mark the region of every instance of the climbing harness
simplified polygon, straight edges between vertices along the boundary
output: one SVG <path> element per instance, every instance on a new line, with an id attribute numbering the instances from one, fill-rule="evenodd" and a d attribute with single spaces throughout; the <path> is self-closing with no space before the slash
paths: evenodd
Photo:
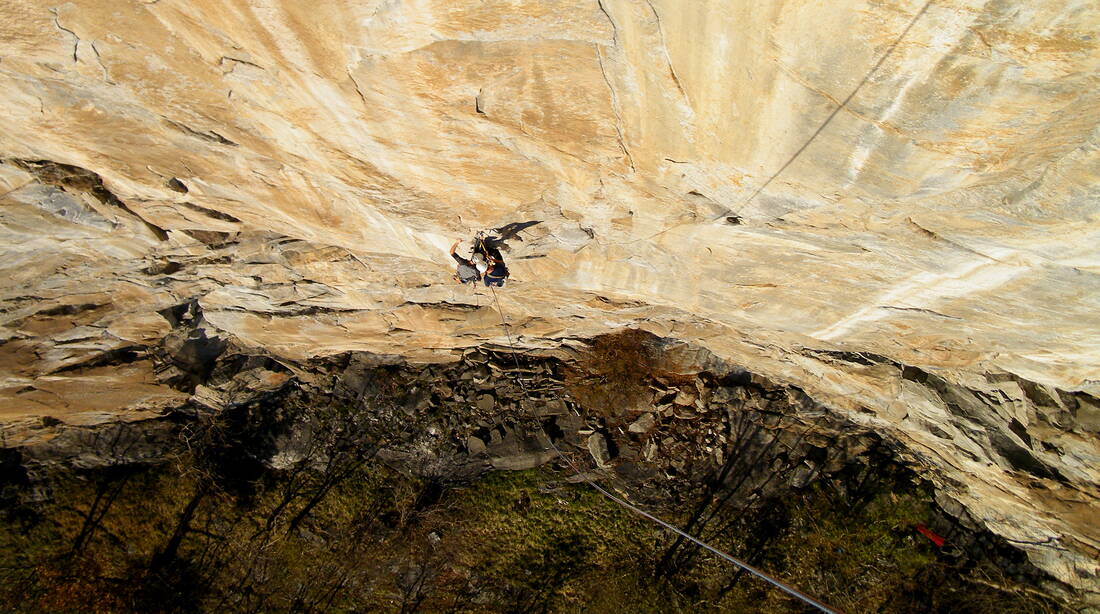
<path id="1" fill-rule="evenodd" d="M 593 481 L 558 448 L 551 438 L 547 435 L 546 440 L 553 452 L 573 470 L 577 476 L 602 495 L 617 504 L 657 524 L 663 528 L 699 546 L 745 571 L 767 582 L 786 593 L 827 614 L 841 614 L 841 612 L 769 575 L 753 566 L 709 545 L 701 540 L 641 509 L 627 501 L 611 493 Z M 494 299 L 516 368 L 521 369 L 515 347 L 498 297 L 493 286 L 489 286 Z M 522 378 L 516 378 L 526 398 L 528 393 Z"/>
<path id="2" fill-rule="evenodd" d="M 489 238 L 484 231 L 480 231 L 475 235 L 472 259 L 482 276 L 483 283 L 488 287 L 503 287 L 510 273 L 499 251 L 493 244 L 485 240 Z"/>

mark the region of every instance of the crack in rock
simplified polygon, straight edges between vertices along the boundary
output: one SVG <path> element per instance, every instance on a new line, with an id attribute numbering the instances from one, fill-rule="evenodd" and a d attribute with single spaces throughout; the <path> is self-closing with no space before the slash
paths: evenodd
<path id="1" fill-rule="evenodd" d="M 117 84 L 111 79 L 109 71 L 103 62 L 100 52 L 97 47 L 94 39 L 90 44 L 99 65 L 103 73 L 103 77 L 105 82 L 111 85 Z"/>
<path id="2" fill-rule="evenodd" d="M 679 92 L 683 96 L 689 107 L 691 106 L 691 101 L 676 72 L 671 58 L 659 15 L 651 0 L 646 1 L 654 16 L 656 23 L 662 47 L 670 74 Z"/>
<path id="3" fill-rule="evenodd" d="M 620 110 L 620 103 L 616 92 L 607 74 L 600 46 L 596 43 L 595 47 L 598 61 L 601 72 L 610 93 L 612 101 L 612 111 L 616 118 L 615 127 L 617 135 L 618 143 L 627 159 L 632 173 L 637 171 L 631 154 L 626 146 L 622 126 L 623 122 Z"/>
<path id="4" fill-rule="evenodd" d="M 74 64 L 78 62 L 78 55 L 79 45 L 81 41 L 80 37 L 72 30 L 65 27 L 60 24 L 57 8 L 48 9 L 54 17 L 53 22 L 58 29 L 73 36 L 74 40 L 72 55 Z"/>

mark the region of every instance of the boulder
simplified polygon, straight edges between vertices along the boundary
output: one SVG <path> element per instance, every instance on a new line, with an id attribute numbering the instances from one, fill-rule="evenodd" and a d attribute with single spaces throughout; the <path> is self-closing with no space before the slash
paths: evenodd
<path id="1" fill-rule="evenodd" d="M 607 466 L 611 458 L 607 441 L 604 435 L 598 432 L 594 432 L 587 438 L 587 446 L 591 455 L 596 462 L 598 466 L 602 468 Z"/>
<path id="2" fill-rule="evenodd" d="M 496 400 L 491 394 L 483 394 L 479 396 L 478 395 L 476 404 L 478 408 L 483 411 L 492 411 L 496 404 Z"/>
<path id="3" fill-rule="evenodd" d="M 634 421 L 628 428 L 628 431 L 632 433 L 643 434 L 648 432 L 656 425 L 656 419 L 653 413 L 647 412 Z"/>
<path id="4" fill-rule="evenodd" d="M 467 450 L 470 455 L 476 455 L 484 453 L 486 450 L 486 443 L 476 436 L 471 436 L 467 438 L 466 446 Z"/>

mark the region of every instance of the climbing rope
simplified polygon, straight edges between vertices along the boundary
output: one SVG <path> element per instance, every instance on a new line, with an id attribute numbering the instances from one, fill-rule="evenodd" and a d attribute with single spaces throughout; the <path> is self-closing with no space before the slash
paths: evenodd
<path id="1" fill-rule="evenodd" d="M 814 140 L 822 133 L 831 122 L 849 103 L 894 52 L 898 45 L 908 34 L 912 28 L 928 10 L 935 0 L 928 0 L 910 20 L 900 35 L 896 38 L 862 79 L 843 101 L 839 103 L 814 132 L 802 145 L 782 166 L 757 188 L 750 195 L 738 208 L 735 215 L 742 211 L 766 188 L 798 158 L 803 154 Z"/>
<path id="2" fill-rule="evenodd" d="M 775 578 L 751 565 L 706 543 L 606 490 L 591 479 L 560 450 L 548 435 L 546 439 L 553 451 L 562 460 L 586 483 L 602 495 L 620 506 L 633 512 L 684 538 L 755 576 L 767 582 L 786 593 L 827 614 L 841 614 L 839 611 Z M 506 335 L 517 370 L 521 369 L 515 347 L 495 288 L 489 286 Z M 523 380 L 517 377 L 517 379 L 526 399 L 529 395 Z"/>

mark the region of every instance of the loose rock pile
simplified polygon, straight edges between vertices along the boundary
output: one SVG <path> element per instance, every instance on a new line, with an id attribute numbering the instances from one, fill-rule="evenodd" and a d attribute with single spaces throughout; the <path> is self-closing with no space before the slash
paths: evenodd
<path id="1" fill-rule="evenodd" d="M 304 363 L 289 363 L 221 338 L 204 326 L 201 310 L 191 303 L 169 313 L 174 332 L 156 354 L 158 378 L 187 395 L 187 402 L 166 411 L 164 419 L 112 425 L 110 431 L 51 424 L 55 434 L 34 446 L 6 450 L 5 465 L 17 471 L 21 485 L 33 483 L 51 463 L 91 468 L 138 462 L 160 462 L 178 445 L 189 421 L 222 420 L 233 425 L 231 444 L 241 448 L 226 456 L 280 471 L 307 457 L 315 459 L 317 442 L 348 441 L 347 436 L 324 438 L 324 430 L 354 428 L 374 441 L 366 449 L 393 469 L 443 483 L 461 483 L 489 470 L 523 470 L 554 463 L 567 480 L 578 481 L 573 466 L 642 505 L 683 507 L 707 489 L 724 492 L 736 509 L 747 509 L 822 480 L 841 497 L 855 497 L 869 478 L 891 471 L 913 477 L 895 444 L 834 414 L 799 390 L 744 371 L 712 365 L 694 374 L 642 373 L 634 384 L 640 401 L 595 407 L 591 395 L 576 394 L 591 375 L 577 355 L 514 355 L 498 348 L 473 348 L 447 364 L 411 365 L 400 358 L 363 353 L 345 354 Z M 982 552 L 1003 552 L 1000 568 L 1023 574 L 1030 568 L 995 538 L 977 530 L 948 533 L 952 541 Z M 107 444 L 127 443 L 124 454 Z M 562 462 L 551 442 L 573 463 Z M 343 422 L 329 419 L 335 407 Z M 50 495 L 30 488 L 37 499 Z"/>
<path id="2" fill-rule="evenodd" d="M 401 382 L 387 400 L 400 409 L 404 419 L 424 425 L 410 438 L 383 455 L 414 473 L 429 475 L 468 476 L 490 469 L 510 470 L 527 469 L 557 460 L 550 440 L 578 466 L 629 481 L 634 488 L 643 484 L 667 491 L 672 483 L 715 472 L 727 462 L 738 463 L 738 480 L 746 472 L 745 493 L 756 487 L 803 487 L 820 476 L 866 468 L 885 445 L 877 435 L 836 418 L 796 388 L 782 386 L 754 376 L 705 373 L 675 378 L 652 376 L 646 381 L 651 401 L 627 407 L 586 407 L 570 393 L 570 370 L 578 368 L 556 357 L 512 356 L 505 352 L 484 349 L 468 351 L 455 363 L 419 367 L 378 365 L 375 358 L 352 357 L 341 375 L 336 395 L 345 399 L 377 398 L 380 380 Z"/>

